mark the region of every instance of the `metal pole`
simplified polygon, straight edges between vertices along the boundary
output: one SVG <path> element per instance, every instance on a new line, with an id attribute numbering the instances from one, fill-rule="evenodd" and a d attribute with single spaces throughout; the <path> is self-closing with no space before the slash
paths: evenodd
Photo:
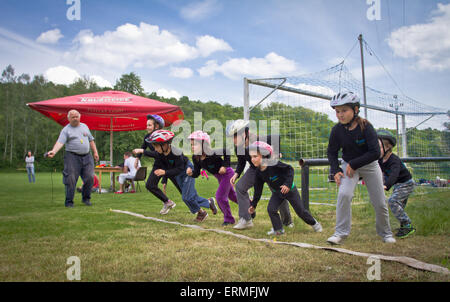
<path id="1" fill-rule="evenodd" d="M 396 139 L 399 144 L 399 127 L 398 118 L 398 114 L 396 114 Z"/>
<path id="2" fill-rule="evenodd" d="M 358 39 L 360 43 L 361 61 L 362 72 L 362 76 L 363 94 L 363 104 L 366 105 L 367 105 L 366 94 L 365 75 L 364 63 L 363 48 L 363 41 L 362 34 L 360 34 L 358 38 Z M 367 108 L 368 107 L 364 106 L 364 116 L 367 120 Z"/>
<path id="3" fill-rule="evenodd" d="M 113 119 L 111 116 L 110 121 L 111 121 L 110 128 L 110 162 L 111 168 L 113 165 Z M 112 185 L 114 180 L 113 177 L 114 177 L 112 171 L 110 174 L 110 189 L 113 193 L 115 189 Z"/>
<path id="4" fill-rule="evenodd" d="M 250 115 L 249 108 L 249 86 L 248 79 L 246 78 L 244 78 L 244 120 L 249 120 L 249 113 Z"/>
<path id="5" fill-rule="evenodd" d="M 301 168 L 301 195 L 304 205 L 305 209 L 309 210 L 309 165 L 302 165 Z"/>
<path id="6" fill-rule="evenodd" d="M 406 116 L 404 115 L 402 115 L 402 157 L 405 158 L 407 157 L 407 144 L 406 127 Z"/>

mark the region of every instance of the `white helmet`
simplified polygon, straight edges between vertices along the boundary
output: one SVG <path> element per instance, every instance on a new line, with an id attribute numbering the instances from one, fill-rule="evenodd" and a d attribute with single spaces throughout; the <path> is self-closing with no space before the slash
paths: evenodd
<path id="1" fill-rule="evenodd" d="M 330 102 L 330 104 L 333 109 L 337 106 L 345 105 L 349 105 L 353 108 L 356 106 L 360 107 L 360 100 L 358 96 L 352 92 L 342 92 L 344 93 L 339 93 L 333 96 Z"/>
<path id="2" fill-rule="evenodd" d="M 248 127 L 249 123 L 249 121 L 241 120 L 243 119 L 239 119 L 234 121 L 227 126 L 226 133 L 227 136 L 232 136 L 237 133 L 243 130 Z"/>

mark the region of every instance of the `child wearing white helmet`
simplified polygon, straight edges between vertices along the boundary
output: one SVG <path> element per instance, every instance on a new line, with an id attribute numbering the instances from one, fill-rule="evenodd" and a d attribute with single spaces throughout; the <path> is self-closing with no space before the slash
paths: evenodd
<path id="1" fill-rule="evenodd" d="M 289 165 L 276 160 L 272 159 L 273 151 L 271 146 L 265 142 L 255 141 L 249 148 L 252 163 L 257 167 L 255 178 L 255 193 L 249 209 L 250 214 L 254 213 L 263 190 L 264 183 L 267 183 L 272 193 L 267 208 L 268 213 L 273 226 L 272 230 L 267 233 L 269 235 L 280 235 L 284 234 L 284 229 L 278 211 L 281 204 L 284 200 L 288 200 L 291 205 L 299 217 L 306 223 L 312 227 L 315 232 L 322 232 L 322 226 L 312 216 L 309 211 L 305 208 L 298 191 L 294 182 L 294 169 Z"/>
<path id="2" fill-rule="evenodd" d="M 236 193 L 230 182 L 231 177 L 234 175 L 234 171 L 232 167 L 230 167 L 230 156 L 226 149 L 211 150 L 210 136 L 205 132 L 199 130 L 194 132 L 188 137 L 191 141 L 191 147 L 193 152 L 192 161 L 195 168 L 188 167 L 186 173 L 188 175 L 194 178 L 199 177 L 202 169 L 214 175 L 219 182 L 219 186 L 216 192 L 216 198 L 218 205 L 224 216 L 223 226 L 234 224 L 235 220 L 232 214 L 228 200 L 230 200 L 237 203 Z"/>
<path id="3" fill-rule="evenodd" d="M 339 244 L 345 238 L 349 236 L 351 228 L 351 203 L 355 188 L 361 176 L 364 181 L 368 191 L 370 200 L 375 210 L 376 218 L 376 231 L 385 243 L 394 243 L 395 239 L 393 238 L 389 222 L 389 213 L 386 205 L 383 184 L 382 172 L 378 163 L 380 152 L 376 131 L 368 121 L 358 116 L 360 105 L 358 96 L 351 92 L 342 92 L 332 97 L 330 104 L 335 111 L 339 122 L 333 127 L 331 131 L 327 153 L 330 164 L 330 173 L 339 187 L 336 209 L 336 221 L 335 232 L 327 241 L 332 244 Z M 339 167 L 338 152 L 342 149 L 342 168 Z"/>
<path id="4" fill-rule="evenodd" d="M 271 144 L 274 149 L 274 155 L 278 157 L 280 153 L 279 149 L 280 143 L 280 139 L 279 135 L 272 135 L 265 137 L 258 136 L 249 131 L 249 121 L 247 121 L 240 119 L 229 124 L 226 130 L 226 136 L 233 137 L 235 148 L 235 152 L 238 159 L 238 163 L 234 174 L 230 181 L 233 186 L 242 173 L 248 161 L 250 166 L 244 173 L 235 187 L 239 208 L 239 222 L 232 228 L 241 230 L 251 228 L 253 225 L 253 219 L 255 217 L 255 213 L 249 214 L 248 210 L 250 206 L 250 198 L 248 192 L 255 184 L 255 180 L 256 168 L 252 162 L 249 153 L 249 146 L 255 141 L 263 141 Z M 280 211 L 282 221 L 285 226 L 293 227 L 293 225 L 288 203 L 285 199 L 281 204 Z"/>

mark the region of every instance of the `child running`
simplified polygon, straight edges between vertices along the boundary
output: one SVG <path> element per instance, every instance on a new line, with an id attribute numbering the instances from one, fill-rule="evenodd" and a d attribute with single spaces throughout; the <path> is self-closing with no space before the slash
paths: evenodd
<path id="1" fill-rule="evenodd" d="M 309 211 L 305 209 L 299 193 L 294 182 L 294 169 L 289 165 L 279 161 L 274 165 L 269 161 L 272 161 L 273 150 L 271 146 L 265 142 L 255 141 L 249 148 L 252 163 L 257 169 L 255 176 L 255 189 L 254 196 L 249 209 L 250 214 L 254 213 L 263 190 L 264 183 L 267 183 L 272 193 L 271 197 L 268 204 L 267 209 L 273 228 L 266 234 L 271 235 L 280 235 L 284 234 L 283 226 L 278 211 L 282 202 L 287 199 L 300 218 L 313 228 L 314 232 L 322 232 L 322 225 L 312 217 Z"/>
<path id="2" fill-rule="evenodd" d="M 415 232 L 415 229 L 412 225 L 411 220 L 405 211 L 408 198 L 414 189 L 414 182 L 410 173 L 406 167 L 397 155 L 393 154 L 392 150 L 396 145 L 396 139 L 388 130 L 379 130 L 377 133 L 379 139 L 381 155 L 378 162 L 384 175 L 384 189 L 388 192 L 393 185 L 393 192 L 388 201 L 391 211 L 400 223 L 400 227 L 395 237 L 405 238 Z"/>
<path id="3" fill-rule="evenodd" d="M 339 244 L 345 238 L 349 236 L 351 228 L 351 203 L 355 188 L 361 176 L 364 180 L 369 194 L 370 201 L 374 208 L 376 216 L 376 231 L 385 243 L 396 243 L 392 234 L 389 222 L 389 214 L 384 195 L 382 173 L 378 163 L 380 152 L 377 135 L 372 125 L 365 119 L 358 116 L 360 105 L 359 98 L 351 92 L 337 94 L 332 97 L 330 104 L 335 111 L 339 122 L 333 127 L 331 131 L 327 153 L 330 164 L 330 172 L 339 187 L 336 209 L 336 219 L 335 234 L 326 240 L 332 244 Z M 339 166 L 338 152 L 342 148 L 342 170 Z"/>
<path id="4" fill-rule="evenodd" d="M 144 138 L 144 142 L 140 148 L 132 150 L 134 154 L 137 154 L 136 162 L 141 158 L 143 154 L 149 157 L 156 158 L 158 154 L 155 150 L 152 144 L 148 142 L 148 138 L 151 136 L 154 131 L 164 128 L 165 124 L 164 120 L 161 116 L 157 115 L 147 115 L 147 133 Z M 163 202 L 163 207 L 160 212 L 160 214 L 164 215 L 166 214 L 177 205 L 172 201 L 159 189 L 158 184 L 161 178 L 154 173 L 155 169 L 154 165 L 149 175 L 146 182 L 146 189 L 150 192 Z M 181 194 L 181 189 L 176 181 L 174 177 L 169 177 L 174 184 L 177 189 Z M 162 181 L 164 188 L 168 178 L 164 177 Z M 148 148 L 150 150 L 145 150 Z"/>
<path id="5" fill-rule="evenodd" d="M 186 172 L 188 176 L 195 178 L 199 177 L 202 168 L 215 176 L 219 183 L 219 186 L 216 192 L 216 198 L 218 205 L 224 216 L 224 221 L 222 226 L 226 226 L 235 223 L 235 219 L 232 215 L 228 199 L 237 203 L 236 193 L 230 181 L 234 174 L 234 170 L 230 166 L 230 156 L 226 154 L 226 149 L 218 150 L 212 150 L 211 148 L 209 134 L 200 130 L 194 132 L 188 137 L 191 141 L 191 146 L 193 153 L 192 159 L 194 165 L 194 169 L 188 168 Z"/>
<path id="6" fill-rule="evenodd" d="M 250 205 L 250 198 L 248 192 L 254 185 L 256 169 L 251 160 L 249 153 L 249 146 L 256 141 L 264 141 L 270 144 L 274 147 L 277 146 L 276 150 L 274 150 L 274 156 L 280 157 L 280 152 L 279 148 L 280 144 L 280 135 L 270 135 L 266 137 L 262 137 L 250 132 L 248 120 L 239 119 L 234 121 L 227 126 L 226 133 L 227 137 L 233 137 L 233 142 L 235 147 L 235 151 L 238 161 L 234 176 L 229 180 L 233 187 L 238 178 L 241 177 L 235 187 L 239 209 L 239 222 L 232 228 L 241 230 L 253 227 L 253 219 L 256 213 L 254 212 L 251 216 L 248 211 Z M 290 211 L 288 201 L 282 201 L 280 208 L 280 215 L 284 225 L 290 227 L 294 227 Z M 244 172 L 247 161 L 250 165 L 249 168 Z M 242 178 L 241 173 L 243 173 Z"/>
<path id="7" fill-rule="evenodd" d="M 159 177 L 174 177 L 181 190 L 182 199 L 193 214 L 197 214 L 196 221 L 201 222 L 205 220 L 208 216 L 207 212 L 200 207 L 212 209 L 213 214 L 217 214 L 217 210 L 214 198 L 207 199 L 199 196 L 195 188 L 195 179 L 186 174 L 187 168 L 193 169 L 192 163 L 183 155 L 182 151 L 172 146 L 171 143 L 174 136 L 173 132 L 165 130 L 156 130 L 147 138 L 147 142 L 153 145 L 153 147 L 157 153 L 154 165 L 154 174 Z"/>

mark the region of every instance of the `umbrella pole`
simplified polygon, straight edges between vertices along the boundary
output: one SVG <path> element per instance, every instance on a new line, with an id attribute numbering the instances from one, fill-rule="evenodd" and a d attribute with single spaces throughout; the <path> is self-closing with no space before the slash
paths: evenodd
<path id="1" fill-rule="evenodd" d="M 113 166 L 113 129 L 113 120 L 111 116 L 110 136 L 110 164 L 112 168 Z M 114 178 L 113 173 L 111 171 L 110 176 L 110 189 L 113 193 L 115 189 L 113 186 L 114 180 Z"/>

